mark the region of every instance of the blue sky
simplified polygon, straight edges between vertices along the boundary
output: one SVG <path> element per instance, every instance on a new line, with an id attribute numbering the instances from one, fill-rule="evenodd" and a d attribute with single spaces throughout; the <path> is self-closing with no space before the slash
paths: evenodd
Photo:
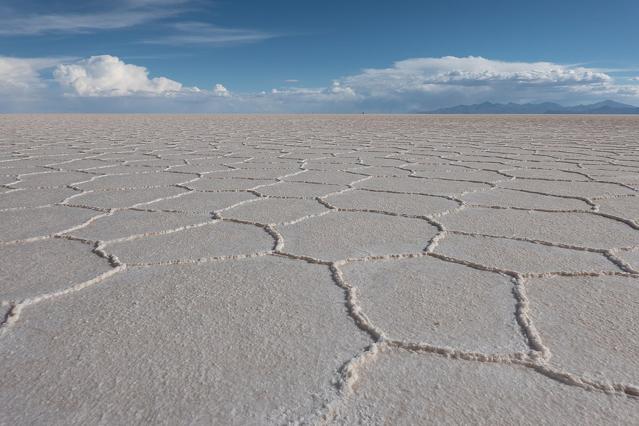
<path id="1" fill-rule="evenodd" d="M 416 112 L 460 103 L 553 101 L 570 104 L 610 99 L 639 105 L 639 2 L 631 0 L 582 1 L 493 1 L 296 1 L 114 0 L 110 1 L 34 0 L 4 0 L 0 5 L 0 111 L 299 112 Z"/>

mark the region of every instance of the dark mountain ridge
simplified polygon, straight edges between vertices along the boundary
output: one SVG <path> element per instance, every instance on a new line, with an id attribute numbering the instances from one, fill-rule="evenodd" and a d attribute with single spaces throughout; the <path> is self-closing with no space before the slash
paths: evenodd
<path id="1" fill-rule="evenodd" d="M 550 102 L 538 103 L 526 103 L 522 104 L 512 103 L 499 103 L 485 102 L 477 104 L 467 105 L 461 105 L 424 112 L 427 114 L 639 114 L 639 107 L 608 100 L 595 103 L 572 106 L 563 106 L 559 104 Z"/>

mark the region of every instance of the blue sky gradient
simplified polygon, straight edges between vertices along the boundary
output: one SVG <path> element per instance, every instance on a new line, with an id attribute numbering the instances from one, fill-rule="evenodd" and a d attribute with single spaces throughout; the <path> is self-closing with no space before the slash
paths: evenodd
<path id="1" fill-rule="evenodd" d="M 639 2 L 629 0 L 593 1 L 494 1 L 453 0 L 444 2 L 416 1 L 265 1 L 143 0 L 85 1 L 5 0 L 0 6 L 0 111 L 97 111 L 264 112 L 414 112 L 467 102 L 498 101 L 532 102 L 551 101 L 570 104 L 608 99 L 639 105 L 639 56 L 636 46 L 639 35 Z"/>

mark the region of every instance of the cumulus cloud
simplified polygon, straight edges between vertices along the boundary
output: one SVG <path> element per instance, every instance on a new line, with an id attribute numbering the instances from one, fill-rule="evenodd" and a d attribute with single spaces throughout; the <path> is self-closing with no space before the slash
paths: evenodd
<path id="1" fill-rule="evenodd" d="M 366 69 L 362 73 L 343 79 L 347 84 L 385 90 L 409 90 L 432 91 L 434 86 L 484 86 L 502 84 L 525 86 L 558 86 L 605 83 L 611 81 L 611 77 L 604 73 L 582 67 L 574 67 L 546 62 L 508 62 L 491 60 L 480 57 L 455 57 L 450 56 L 439 58 L 416 58 L 396 62 L 393 67 L 382 69 Z"/>
<path id="2" fill-rule="evenodd" d="M 57 66 L 53 74 L 56 81 L 61 85 L 72 90 L 74 94 L 82 96 L 119 96 L 142 95 L 169 95 L 182 91 L 182 84 L 173 80 L 163 77 L 149 78 L 148 72 L 145 67 L 125 63 L 117 57 L 105 55 L 91 57 L 68 65 L 62 64 Z"/>
<path id="3" fill-rule="evenodd" d="M 492 60 L 481 57 L 458 57 L 449 56 L 438 58 L 413 58 L 394 63 L 392 67 L 377 69 L 366 69 L 358 74 L 344 77 L 339 80 L 343 86 L 349 87 L 369 101 L 376 100 L 391 108 L 403 108 L 408 111 L 431 108 L 446 103 L 471 102 L 484 100 L 507 101 L 529 101 L 562 100 L 572 93 L 586 93 L 614 85 L 612 77 L 606 73 L 593 69 L 577 66 L 562 65 L 549 62 L 511 62 Z"/>
<path id="4" fill-rule="evenodd" d="M 218 82 L 209 89 L 185 86 L 179 82 L 165 77 L 151 77 L 145 67 L 126 63 L 115 56 L 103 55 L 74 61 L 55 59 L 24 59 L 0 57 L 0 93 L 6 94 L 0 107 L 10 111 L 12 99 L 18 99 L 17 93 L 37 93 L 49 107 L 40 110 L 170 112 L 416 112 L 463 103 L 493 102 L 532 102 L 555 101 L 566 105 L 611 99 L 639 105 L 639 80 L 625 77 L 616 82 L 612 72 L 578 66 L 562 65 L 549 62 L 508 62 L 476 57 L 415 58 L 397 62 L 388 68 L 366 69 L 359 73 L 335 79 L 324 87 L 298 87 L 292 80 L 284 87 L 253 93 L 231 91 Z M 52 79 L 48 78 L 49 68 L 53 68 Z"/>
<path id="5" fill-rule="evenodd" d="M 231 94 L 226 87 L 221 84 L 217 84 L 216 83 L 213 89 L 213 93 L 215 96 L 222 97 L 227 97 L 231 96 Z"/>
<path id="6" fill-rule="evenodd" d="M 413 58 L 397 62 L 387 68 L 365 69 L 359 73 L 339 78 L 326 88 L 289 88 L 272 90 L 270 95 L 282 104 L 288 101 L 296 105 L 315 106 L 319 110 L 343 107 L 352 111 L 405 112 L 425 111 L 441 107 L 465 103 L 477 103 L 486 101 L 505 102 L 537 102 L 552 101 L 568 104 L 601 100 L 606 97 L 633 103 L 639 102 L 639 85 L 617 83 L 610 74 L 598 69 L 547 62 L 509 62 L 471 56 L 467 57 L 448 56 L 439 58 Z"/>

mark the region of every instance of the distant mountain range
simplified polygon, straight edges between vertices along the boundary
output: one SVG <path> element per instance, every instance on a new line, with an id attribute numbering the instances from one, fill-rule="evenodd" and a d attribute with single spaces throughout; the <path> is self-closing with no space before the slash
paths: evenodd
<path id="1" fill-rule="evenodd" d="M 567 106 L 563 106 L 556 103 L 547 102 L 538 104 L 532 103 L 519 104 L 515 103 L 506 103 L 508 104 L 486 102 L 478 104 L 468 105 L 461 105 L 425 112 L 425 114 L 639 114 L 639 107 L 625 104 L 609 100 L 585 105 Z"/>

